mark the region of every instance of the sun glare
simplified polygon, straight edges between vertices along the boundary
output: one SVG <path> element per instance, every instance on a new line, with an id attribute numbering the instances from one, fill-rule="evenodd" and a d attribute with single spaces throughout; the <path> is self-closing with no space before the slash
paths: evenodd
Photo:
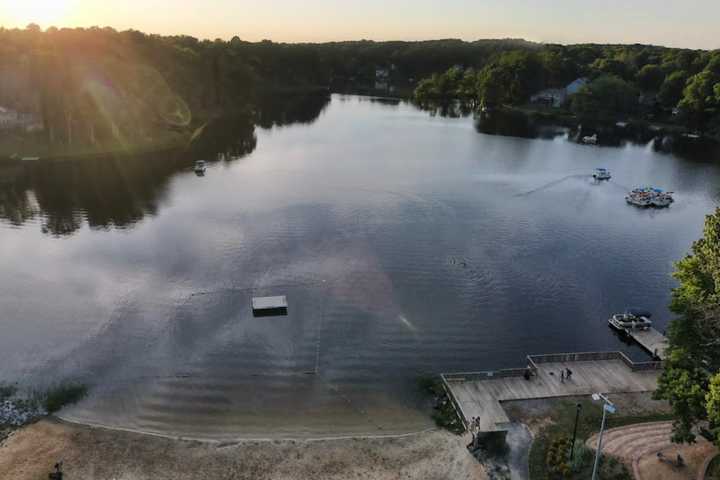
<path id="1" fill-rule="evenodd" d="M 23 27 L 30 23 L 35 23 L 44 28 L 52 26 L 62 26 L 63 22 L 67 21 L 75 0 L 0 0 L 0 12 L 4 13 L 0 19 L 0 26 L 8 22 L 5 26 L 14 26 Z"/>

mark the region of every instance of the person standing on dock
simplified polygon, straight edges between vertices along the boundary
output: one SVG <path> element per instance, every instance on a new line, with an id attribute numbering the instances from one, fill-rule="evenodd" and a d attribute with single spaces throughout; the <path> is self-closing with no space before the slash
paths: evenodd
<path id="1" fill-rule="evenodd" d="M 564 383 L 565 377 L 565 371 L 563 370 L 561 370 L 561 383 Z"/>

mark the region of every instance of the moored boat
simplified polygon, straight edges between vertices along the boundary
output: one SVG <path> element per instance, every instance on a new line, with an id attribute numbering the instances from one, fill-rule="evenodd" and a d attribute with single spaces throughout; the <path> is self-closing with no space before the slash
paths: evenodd
<path id="1" fill-rule="evenodd" d="M 610 171 L 605 168 L 596 168 L 593 172 L 592 176 L 597 180 L 609 180 L 611 177 Z"/>
<path id="2" fill-rule="evenodd" d="M 596 134 L 591 135 L 593 136 L 585 136 L 581 138 L 582 143 L 589 145 L 597 145 L 598 143 L 598 135 Z"/>
<path id="3" fill-rule="evenodd" d="M 662 208 L 669 207 L 674 201 L 669 191 L 668 193 L 663 193 L 655 195 L 652 199 L 651 202 L 654 207 Z"/>
<path id="4" fill-rule="evenodd" d="M 206 163 L 204 160 L 199 160 L 195 162 L 194 171 L 199 174 L 204 174 L 207 168 Z"/>
<path id="5" fill-rule="evenodd" d="M 649 318 L 653 315 L 648 311 L 637 309 L 628 309 L 623 313 L 613 314 L 608 321 L 610 326 L 620 331 L 625 331 L 630 329 L 647 330 L 652 327 L 652 322 Z"/>
<path id="6" fill-rule="evenodd" d="M 672 192 L 663 192 L 663 190 L 652 187 L 640 187 L 630 191 L 625 198 L 626 202 L 632 205 L 640 207 L 650 207 L 665 208 L 675 201 L 672 196 Z"/>

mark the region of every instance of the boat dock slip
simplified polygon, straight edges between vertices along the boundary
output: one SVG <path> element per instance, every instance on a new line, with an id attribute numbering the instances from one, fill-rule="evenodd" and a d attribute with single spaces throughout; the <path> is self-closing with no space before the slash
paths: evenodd
<path id="1" fill-rule="evenodd" d="M 654 328 L 650 328 L 646 330 L 632 329 L 626 329 L 626 333 L 634 340 L 655 357 L 664 360 L 666 355 L 666 351 L 668 346 L 668 339 Z"/>
<path id="2" fill-rule="evenodd" d="M 258 317 L 265 316 L 270 316 L 287 315 L 287 308 L 288 306 L 286 296 L 275 296 L 273 297 L 252 297 L 252 307 L 254 316 Z"/>
<path id="3" fill-rule="evenodd" d="M 487 372 L 456 373 L 442 374 L 442 381 L 461 419 L 467 426 L 473 418 L 479 418 L 480 432 L 505 431 L 510 420 L 502 407 L 502 401 L 534 399 L 592 394 L 597 392 L 610 393 L 627 393 L 652 391 L 656 389 L 661 362 L 633 362 L 621 352 L 590 352 L 562 354 L 528 356 L 528 367 Z M 560 374 L 570 368 L 572 375 L 570 379 L 562 379 Z M 524 377 L 528 372 L 533 372 L 529 380 Z"/>

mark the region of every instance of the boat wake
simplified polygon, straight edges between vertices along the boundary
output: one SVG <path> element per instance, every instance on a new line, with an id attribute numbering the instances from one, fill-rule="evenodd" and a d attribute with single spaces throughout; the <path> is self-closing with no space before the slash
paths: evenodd
<path id="1" fill-rule="evenodd" d="M 556 180 L 554 180 L 536 188 L 520 193 L 516 194 L 515 197 L 526 197 L 531 195 L 548 189 L 556 186 L 571 179 L 584 178 L 589 177 L 585 174 L 576 174 L 572 175 L 569 175 Z"/>

